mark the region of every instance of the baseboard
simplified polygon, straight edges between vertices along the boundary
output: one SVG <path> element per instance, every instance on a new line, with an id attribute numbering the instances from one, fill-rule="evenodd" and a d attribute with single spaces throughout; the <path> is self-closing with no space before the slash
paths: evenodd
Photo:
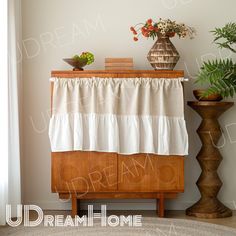
<path id="1" fill-rule="evenodd" d="M 81 201 L 80 207 L 82 210 L 86 210 L 88 205 L 93 205 L 93 206 L 95 210 L 99 210 L 101 209 L 101 205 L 103 204 L 107 205 L 107 209 L 110 210 L 155 210 L 156 208 L 156 201 L 151 199 L 144 199 L 137 201 L 137 199 L 132 200 L 132 199 L 127 200 L 129 201 L 125 200 L 85 200 Z M 40 206 L 43 210 L 71 210 L 71 201 L 63 202 L 60 200 L 56 201 L 28 201 L 23 204 L 32 204 Z M 184 210 L 188 207 L 194 203 L 195 202 L 175 202 L 175 203 L 168 200 L 166 202 L 166 209 L 169 210 Z"/>
<path id="2" fill-rule="evenodd" d="M 101 209 L 101 205 L 103 204 L 107 205 L 107 209 L 110 210 L 155 210 L 156 208 L 156 200 L 154 199 L 124 199 L 120 200 L 114 199 L 110 199 L 104 200 L 82 200 L 80 204 L 80 208 L 83 210 L 87 210 L 87 207 L 89 204 L 93 206 L 95 210 L 99 210 Z M 71 204 L 70 200 L 66 200 L 64 201 L 60 199 L 59 200 L 51 201 L 37 201 L 39 200 L 31 201 L 27 201 L 23 203 L 26 204 L 33 204 L 39 206 L 44 210 L 71 210 Z M 195 203 L 194 201 L 180 201 L 166 200 L 165 204 L 165 208 L 168 210 L 184 210 Z M 236 208 L 236 204 L 232 201 L 230 202 L 223 202 L 226 206 L 233 210 L 235 210 Z"/>

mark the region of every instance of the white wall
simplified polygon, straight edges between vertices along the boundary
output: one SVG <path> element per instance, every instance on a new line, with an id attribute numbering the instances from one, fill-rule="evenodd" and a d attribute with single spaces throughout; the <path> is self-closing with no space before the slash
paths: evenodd
<path id="1" fill-rule="evenodd" d="M 46 209 L 64 209 L 69 207 L 69 203 L 59 202 L 56 194 L 52 194 L 50 188 L 50 147 L 47 133 L 49 117 L 50 101 L 49 79 L 51 70 L 71 69 L 61 59 L 87 50 L 95 53 L 96 61 L 89 69 L 103 69 L 105 57 L 134 57 L 135 69 L 152 69 L 145 58 L 154 41 L 143 39 L 137 43 L 133 42 L 129 27 L 148 18 L 157 18 L 161 17 L 175 19 L 195 27 L 198 33 L 197 37 L 193 40 L 185 40 L 173 39 L 174 43 L 179 51 L 181 58 L 176 68 L 185 70 L 186 77 L 192 78 L 186 84 L 185 93 L 186 101 L 193 99 L 192 93 L 194 76 L 197 72 L 202 60 L 207 58 L 224 57 L 229 55 L 227 51 L 219 51 L 212 42 L 212 35 L 208 32 L 216 26 L 222 26 L 227 22 L 235 20 L 236 0 L 219 1 L 211 0 L 149 0 L 145 1 L 135 0 L 89 0 L 22 0 L 23 30 L 23 141 L 23 195 L 24 203 L 30 203 L 37 204 Z M 235 184 L 236 174 L 235 168 L 236 164 L 236 106 L 222 116 L 220 121 L 225 132 L 225 142 L 220 150 L 224 157 L 219 169 L 219 173 L 224 183 L 219 196 L 224 203 L 233 209 L 236 198 L 236 188 Z M 200 147 L 200 141 L 195 131 L 199 124 L 200 120 L 196 113 L 186 106 L 186 118 L 188 127 L 190 144 L 190 155 L 186 157 L 185 172 L 185 193 L 180 195 L 178 199 L 171 202 L 168 207 L 172 209 L 184 209 L 198 199 L 199 194 L 195 183 L 200 173 L 200 169 L 195 157 Z M 153 200 L 108 200 L 110 208 L 119 209 L 154 209 L 155 205 Z M 229 125 L 229 136 L 226 131 L 226 125 Z"/>

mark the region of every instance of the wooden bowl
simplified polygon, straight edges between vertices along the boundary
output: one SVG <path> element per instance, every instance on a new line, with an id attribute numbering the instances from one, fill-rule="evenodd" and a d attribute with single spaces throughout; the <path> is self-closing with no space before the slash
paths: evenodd
<path id="1" fill-rule="evenodd" d="M 217 94 L 212 94 L 206 97 L 202 97 L 203 93 L 207 91 L 203 89 L 196 89 L 198 90 L 193 90 L 193 93 L 195 97 L 198 101 L 220 101 L 224 98 L 221 95 L 216 93 Z"/>
<path id="2" fill-rule="evenodd" d="M 83 67 L 87 65 L 87 61 L 89 61 L 85 58 L 80 58 L 75 60 L 72 58 L 64 58 L 63 60 L 73 67 L 73 70 L 83 70 Z"/>

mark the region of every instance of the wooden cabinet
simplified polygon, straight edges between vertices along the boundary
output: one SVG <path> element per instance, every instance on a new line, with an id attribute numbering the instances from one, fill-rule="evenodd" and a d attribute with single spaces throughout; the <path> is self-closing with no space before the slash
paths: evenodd
<path id="1" fill-rule="evenodd" d="M 118 191 L 137 191 L 142 192 L 165 191 L 169 192 L 176 191 L 183 191 L 184 187 L 183 176 L 183 171 L 184 165 L 183 158 L 174 156 L 170 157 L 160 156 L 149 154 L 139 154 L 135 155 L 128 156 L 124 155 L 118 155 Z"/>
<path id="2" fill-rule="evenodd" d="M 77 214 L 78 204 L 78 199 L 135 198 L 148 198 L 157 199 L 157 211 L 159 216 L 163 218 L 164 212 L 164 198 L 175 198 L 179 192 L 184 192 L 184 156 L 161 156 L 150 154 L 120 155 L 115 153 L 92 152 L 80 151 L 73 151 L 71 152 L 54 152 L 51 156 L 51 163 L 52 173 L 51 186 L 52 192 L 57 192 L 60 198 L 72 198 L 72 215 Z M 134 78 L 138 77 L 161 78 L 168 78 L 183 77 L 183 71 L 126 71 L 120 72 L 94 71 L 85 71 L 81 72 L 75 71 L 55 71 L 50 74 L 54 77 L 72 78 L 77 77 L 105 77 Z M 51 91 L 53 91 L 53 82 L 51 85 Z"/>
<path id="3" fill-rule="evenodd" d="M 117 191 L 117 154 L 112 153 L 88 152 L 77 151 L 75 152 L 68 152 L 52 153 L 52 192 L 68 192 L 73 191 L 85 193 L 88 192 L 113 191 Z"/>
<path id="4" fill-rule="evenodd" d="M 74 152 L 57 152 L 52 153 L 52 181 L 51 186 L 53 192 L 59 193 L 60 198 L 72 198 L 72 212 L 77 215 L 77 199 L 134 198 L 150 198 L 159 199 L 158 204 L 159 206 L 157 210 L 160 217 L 164 215 L 164 198 L 172 198 L 176 197 L 176 193 L 184 191 L 184 158 L 179 156 L 160 156 L 151 154 L 119 155 L 115 153 L 85 152 L 79 150 Z M 159 209 L 163 209 L 161 213 Z"/>
<path id="5" fill-rule="evenodd" d="M 52 192 L 63 192 L 65 193 L 73 191 L 82 193 L 101 192 L 115 192 L 119 191 L 126 192 L 179 192 L 183 191 L 184 187 L 183 169 L 184 165 L 183 158 L 175 156 L 169 157 L 165 157 L 149 154 L 125 155 L 120 155 L 113 153 L 89 152 L 78 151 L 74 152 L 68 152 L 52 153 Z"/>

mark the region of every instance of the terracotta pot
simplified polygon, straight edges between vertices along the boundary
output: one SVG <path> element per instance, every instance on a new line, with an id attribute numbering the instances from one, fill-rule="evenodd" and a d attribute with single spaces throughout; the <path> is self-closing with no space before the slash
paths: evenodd
<path id="1" fill-rule="evenodd" d="M 221 95 L 216 93 L 217 94 L 213 94 L 206 97 L 202 97 L 202 94 L 207 91 L 203 89 L 196 89 L 198 90 L 193 90 L 193 93 L 196 99 L 200 101 L 220 101 L 224 98 Z"/>
<path id="2" fill-rule="evenodd" d="M 151 65 L 155 70 L 173 70 L 178 61 L 180 57 L 178 52 L 175 47 L 170 40 L 169 36 L 159 34 L 157 40 L 149 52 L 147 56 L 147 58 Z"/>

